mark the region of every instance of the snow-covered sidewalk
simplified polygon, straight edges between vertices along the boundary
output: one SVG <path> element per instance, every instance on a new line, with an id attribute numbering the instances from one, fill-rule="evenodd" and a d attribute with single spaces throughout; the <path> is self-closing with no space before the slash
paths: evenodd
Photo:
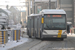
<path id="1" fill-rule="evenodd" d="M 67 34 L 67 36 L 74 37 L 75 37 L 75 33 L 71 33 Z"/>
<path id="2" fill-rule="evenodd" d="M 28 38 L 20 38 L 22 39 L 18 41 L 20 42 L 12 41 L 8 41 L 8 43 L 6 43 L 5 47 L 0 46 L 0 50 L 7 50 L 11 48 L 13 48 L 24 43 L 28 41 Z"/>

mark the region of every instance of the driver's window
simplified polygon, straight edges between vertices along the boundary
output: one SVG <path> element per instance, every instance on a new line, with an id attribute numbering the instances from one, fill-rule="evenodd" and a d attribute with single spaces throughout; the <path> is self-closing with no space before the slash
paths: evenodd
<path id="1" fill-rule="evenodd" d="M 44 24 L 44 27 L 46 27 L 46 24 Z"/>

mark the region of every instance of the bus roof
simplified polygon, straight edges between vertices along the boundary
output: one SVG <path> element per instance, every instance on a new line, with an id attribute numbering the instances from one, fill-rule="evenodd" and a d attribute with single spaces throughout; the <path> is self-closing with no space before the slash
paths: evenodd
<path id="1" fill-rule="evenodd" d="M 66 14 L 66 12 L 62 9 L 45 9 L 41 11 L 40 10 L 40 14 Z"/>

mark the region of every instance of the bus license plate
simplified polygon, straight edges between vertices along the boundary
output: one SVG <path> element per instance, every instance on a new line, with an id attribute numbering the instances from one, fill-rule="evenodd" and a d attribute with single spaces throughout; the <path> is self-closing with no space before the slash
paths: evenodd
<path id="1" fill-rule="evenodd" d="M 58 36 L 54 36 L 52 37 L 56 37 Z"/>

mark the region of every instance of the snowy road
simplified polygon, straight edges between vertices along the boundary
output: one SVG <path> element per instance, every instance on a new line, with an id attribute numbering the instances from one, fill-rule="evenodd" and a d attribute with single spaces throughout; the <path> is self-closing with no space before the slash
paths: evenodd
<path id="1" fill-rule="evenodd" d="M 64 39 L 64 41 L 54 39 L 53 41 L 53 39 L 47 40 L 46 39 L 43 41 L 36 39 L 30 39 L 29 37 L 30 41 L 23 44 L 12 49 L 9 50 L 75 50 L 75 36 L 71 35 L 70 36 L 69 34 L 67 39 Z"/>

